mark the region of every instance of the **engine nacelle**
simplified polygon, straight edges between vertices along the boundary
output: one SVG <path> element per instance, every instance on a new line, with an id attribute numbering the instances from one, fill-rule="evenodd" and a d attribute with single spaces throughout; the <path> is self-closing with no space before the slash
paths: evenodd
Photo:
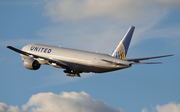
<path id="1" fill-rule="evenodd" d="M 24 64 L 25 68 L 32 70 L 38 70 L 40 68 L 41 64 L 36 60 L 32 58 L 27 58 L 24 60 Z"/>

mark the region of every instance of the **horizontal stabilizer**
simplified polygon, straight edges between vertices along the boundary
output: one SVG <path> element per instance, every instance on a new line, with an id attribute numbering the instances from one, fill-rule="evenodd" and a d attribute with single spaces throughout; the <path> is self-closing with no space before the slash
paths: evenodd
<path id="1" fill-rule="evenodd" d="M 131 63 L 118 63 L 116 62 L 103 59 L 101 59 L 101 60 L 109 63 L 114 65 L 118 65 L 127 66 L 131 66 Z"/>
<path id="2" fill-rule="evenodd" d="M 159 56 L 149 57 L 137 58 L 129 59 L 125 59 L 126 61 L 130 61 L 139 62 L 139 61 L 152 59 L 165 57 L 174 56 L 172 53 L 171 55 L 167 55 Z"/>
<path id="3" fill-rule="evenodd" d="M 145 62 L 141 63 L 139 62 L 137 63 L 132 63 L 132 65 L 136 65 L 143 64 L 162 64 L 162 62 Z"/>

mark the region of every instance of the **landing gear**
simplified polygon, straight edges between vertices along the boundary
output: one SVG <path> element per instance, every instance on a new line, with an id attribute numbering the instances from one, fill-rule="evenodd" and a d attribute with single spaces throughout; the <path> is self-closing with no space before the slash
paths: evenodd
<path id="1" fill-rule="evenodd" d="M 75 77 L 73 76 L 80 77 L 81 77 L 79 72 L 78 72 L 71 70 L 64 70 L 64 73 L 67 73 L 66 76 Z"/>
<path id="2" fill-rule="evenodd" d="M 80 77 L 81 77 L 79 73 L 74 74 L 70 73 L 67 73 L 66 76 L 75 77 L 73 76 Z"/>

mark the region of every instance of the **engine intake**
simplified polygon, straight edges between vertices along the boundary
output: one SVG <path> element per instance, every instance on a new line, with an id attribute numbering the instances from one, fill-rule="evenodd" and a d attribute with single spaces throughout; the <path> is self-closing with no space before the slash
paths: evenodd
<path id="1" fill-rule="evenodd" d="M 25 68 L 32 70 L 38 70 L 40 68 L 41 64 L 38 64 L 40 63 L 36 60 L 32 58 L 27 58 L 24 60 L 24 64 Z"/>

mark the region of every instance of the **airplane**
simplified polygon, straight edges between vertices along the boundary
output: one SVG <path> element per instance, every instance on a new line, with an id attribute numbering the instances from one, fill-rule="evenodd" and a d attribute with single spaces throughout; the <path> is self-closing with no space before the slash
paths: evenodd
<path id="1" fill-rule="evenodd" d="M 153 62 L 141 63 L 140 61 L 152 59 L 156 58 L 160 58 L 164 57 L 173 56 L 172 54 L 168 55 L 149 57 L 126 59 L 126 57 L 133 33 L 135 28 L 134 26 L 130 26 L 130 27 L 122 39 L 118 44 L 110 55 L 95 52 L 91 52 L 79 50 L 72 49 L 54 46 L 39 44 L 30 44 L 25 46 L 20 50 L 11 46 L 6 47 L 16 52 L 20 53 L 21 56 L 24 63 L 25 68 L 32 70 L 37 70 L 39 69 L 41 65 L 51 65 L 49 66 L 65 69 L 63 73 L 67 73 L 66 76 L 77 77 L 81 77 L 79 73 L 90 73 L 88 72 L 97 73 L 103 73 L 128 68 L 132 66 L 132 65 L 141 64 L 158 64 L 161 62 Z"/>

